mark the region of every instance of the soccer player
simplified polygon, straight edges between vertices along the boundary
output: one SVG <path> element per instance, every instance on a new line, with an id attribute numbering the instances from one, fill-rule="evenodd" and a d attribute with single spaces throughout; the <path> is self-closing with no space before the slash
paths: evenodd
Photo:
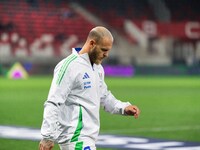
<path id="1" fill-rule="evenodd" d="M 136 118 L 138 118 L 140 111 L 138 107 L 127 102 L 123 102 L 116 99 L 108 89 L 104 81 L 104 71 L 101 64 L 103 59 L 107 57 L 112 47 L 113 41 L 113 37 L 109 30 L 101 26 L 97 26 L 90 31 L 83 47 L 73 49 L 72 54 L 57 64 L 54 71 L 54 75 L 48 97 L 47 101 L 45 103 L 43 121 L 41 129 L 42 139 L 39 145 L 39 150 L 52 150 L 55 141 L 59 144 L 61 150 L 96 150 L 95 142 L 96 142 L 100 127 L 99 114 L 100 105 L 104 108 L 104 110 L 113 114 L 132 115 Z"/>

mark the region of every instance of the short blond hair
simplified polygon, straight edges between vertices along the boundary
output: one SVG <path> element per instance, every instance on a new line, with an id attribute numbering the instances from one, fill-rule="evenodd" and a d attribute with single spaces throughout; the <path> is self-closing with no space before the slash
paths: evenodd
<path id="1" fill-rule="evenodd" d="M 102 26 L 98 26 L 94 28 L 89 32 L 88 39 L 94 39 L 97 43 L 102 42 L 100 41 L 104 38 L 110 38 L 113 42 L 113 37 L 110 31 L 106 28 Z"/>

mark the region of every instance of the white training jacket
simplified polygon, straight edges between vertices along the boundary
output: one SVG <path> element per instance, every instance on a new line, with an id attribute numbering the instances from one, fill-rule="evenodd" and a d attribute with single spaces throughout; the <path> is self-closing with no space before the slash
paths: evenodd
<path id="1" fill-rule="evenodd" d="M 127 102 L 122 102 L 116 99 L 108 89 L 104 81 L 104 71 L 102 66 L 94 64 L 92 67 L 87 53 L 78 55 L 80 48 L 76 48 L 71 55 L 59 62 L 55 68 L 54 75 L 48 96 L 48 98 L 44 106 L 44 110 L 43 121 L 41 129 L 41 133 L 43 138 L 47 139 L 52 140 L 61 144 L 64 143 L 77 143 L 87 145 L 95 145 L 99 131 L 100 126 L 99 113 L 100 105 L 108 112 L 115 114 L 124 114 L 124 108 L 131 104 Z"/>

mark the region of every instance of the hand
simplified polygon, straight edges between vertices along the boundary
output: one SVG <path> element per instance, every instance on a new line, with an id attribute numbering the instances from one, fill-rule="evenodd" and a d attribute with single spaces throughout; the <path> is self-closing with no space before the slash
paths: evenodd
<path id="1" fill-rule="evenodd" d="M 54 146 L 54 142 L 50 140 L 44 139 L 43 138 L 40 142 L 39 146 L 39 150 L 52 150 Z"/>
<path id="2" fill-rule="evenodd" d="M 128 106 L 124 109 L 124 113 L 127 115 L 133 115 L 135 118 L 136 119 L 139 117 L 140 113 L 140 111 L 138 107 L 134 105 L 130 105 Z"/>

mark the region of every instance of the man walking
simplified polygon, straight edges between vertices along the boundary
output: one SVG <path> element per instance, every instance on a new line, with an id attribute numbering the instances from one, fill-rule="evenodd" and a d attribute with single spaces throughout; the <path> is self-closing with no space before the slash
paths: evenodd
<path id="1" fill-rule="evenodd" d="M 83 48 L 74 48 L 72 54 L 57 64 L 54 71 L 54 75 L 49 93 L 48 98 L 45 104 L 43 121 L 41 131 L 43 138 L 40 143 L 39 148 L 41 150 L 52 150 L 55 141 L 59 144 L 61 150 L 96 150 L 95 142 L 99 133 L 100 124 L 99 117 L 99 110 L 101 105 L 104 109 L 104 110 L 113 114 L 132 115 L 136 118 L 140 115 L 140 111 L 137 106 L 132 105 L 128 102 L 122 102 L 116 99 L 108 89 L 104 81 L 104 71 L 101 64 L 103 59 L 108 56 L 113 44 L 113 37 L 109 30 L 101 26 L 99 26 L 92 29 L 89 33 Z"/>

